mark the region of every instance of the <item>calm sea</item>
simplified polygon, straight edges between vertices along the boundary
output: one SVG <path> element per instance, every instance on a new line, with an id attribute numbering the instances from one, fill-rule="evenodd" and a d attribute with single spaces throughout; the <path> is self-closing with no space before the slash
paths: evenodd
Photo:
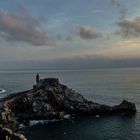
<path id="1" fill-rule="evenodd" d="M 135 102 L 138 110 L 138 113 L 134 116 L 122 117 L 124 116 L 99 117 L 78 118 L 73 120 L 67 119 L 63 121 L 56 122 L 52 122 L 47 124 L 40 124 L 25 128 L 25 132 L 29 139 L 30 140 L 140 140 L 140 68 L 127 68 L 123 69 L 106 69 L 84 70 L 55 70 L 50 71 L 46 70 L 12 70 L 14 71 L 6 70 L 0 70 L 0 88 L 6 89 L 8 91 L 5 93 L 1 93 L 0 98 L 4 97 L 5 95 L 24 90 L 31 89 L 35 81 L 35 76 L 38 71 L 42 77 L 54 77 L 59 78 L 60 82 L 67 85 L 75 90 L 79 92 L 87 98 L 93 101 L 110 105 L 114 105 L 120 103 L 124 99 Z"/>

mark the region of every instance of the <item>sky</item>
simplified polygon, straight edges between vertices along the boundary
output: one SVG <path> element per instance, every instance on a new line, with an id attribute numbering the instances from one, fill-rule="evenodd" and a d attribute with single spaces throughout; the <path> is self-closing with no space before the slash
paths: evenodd
<path id="1" fill-rule="evenodd" d="M 117 67 L 135 67 L 140 66 L 140 0 L 11 0 L 1 0 L 0 3 L 0 69 L 32 69 L 36 68 L 55 69 L 75 69 Z"/>

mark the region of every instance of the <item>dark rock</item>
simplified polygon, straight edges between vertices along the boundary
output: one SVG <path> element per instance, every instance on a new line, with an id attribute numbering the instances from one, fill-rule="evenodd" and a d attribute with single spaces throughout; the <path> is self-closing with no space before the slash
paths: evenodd
<path id="1" fill-rule="evenodd" d="M 27 140 L 24 135 L 15 133 L 11 130 L 7 128 L 2 128 L 4 127 L 0 126 L 0 140 Z"/>
<path id="2" fill-rule="evenodd" d="M 63 119 L 65 113 L 79 115 L 100 115 L 125 114 L 129 113 L 133 114 L 136 112 L 136 108 L 135 104 L 124 100 L 121 104 L 114 106 L 113 107 L 101 104 L 95 103 L 86 99 L 81 95 L 73 90 L 64 85 L 60 84 L 58 79 L 54 78 L 48 78 L 46 79 L 41 79 L 33 89 L 15 94 L 11 95 L 0 101 L 1 106 L 0 107 L 1 113 L 1 117 L 0 122 L 5 126 L 10 129 L 15 130 L 15 128 L 17 128 L 20 123 L 28 122 L 29 120 L 54 119 Z"/>
<path id="3" fill-rule="evenodd" d="M 126 114 L 135 113 L 136 111 L 136 107 L 134 103 L 129 102 L 125 100 L 123 100 L 121 104 L 120 102 L 120 104 L 113 107 L 112 108 L 113 112 L 115 113 Z"/>
<path id="4" fill-rule="evenodd" d="M 48 85 L 51 86 L 57 86 L 59 82 L 60 81 L 56 78 L 45 78 L 47 79 L 42 79 L 39 81 L 38 82 L 36 86 L 37 89 L 42 88 L 48 87 Z"/>

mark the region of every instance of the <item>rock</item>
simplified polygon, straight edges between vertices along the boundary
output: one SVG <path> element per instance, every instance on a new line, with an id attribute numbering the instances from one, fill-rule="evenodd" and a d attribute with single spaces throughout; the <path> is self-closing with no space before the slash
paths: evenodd
<path id="1" fill-rule="evenodd" d="M 47 78 L 45 79 L 41 79 L 33 89 L 15 94 L 9 96 L 5 98 L 0 101 L 0 115 L 1 113 L 0 122 L 9 129 L 16 130 L 21 122 L 22 123 L 28 122 L 26 123 L 27 125 L 30 120 L 38 120 L 47 119 L 51 120 L 56 119 L 63 119 L 65 114 L 86 115 L 96 115 L 94 116 L 101 115 L 126 114 L 129 113 L 133 114 L 136 112 L 136 108 L 135 104 L 124 100 L 121 104 L 114 106 L 109 106 L 93 102 L 86 99 L 80 94 L 71 89 L 66 86 L 61 84 L 57 78 Z"/>
<path id="2" fill-rule="evenodd" d="M 14 132 L 11 136 L 11 140 L 27 140 L 24 135 L 15 133 Z"/>
<path id="3" fill-rule="evenodd" d="M 62 121 L 64 118 L 64 112 L 62 111 L 60 112 L 59 113 L 59 117 Z"/>
<path id="4" fill-rule="evenodd" d="M 66 89 L 64 95 L 65 93 L 65 100 L 69 101 L 70 102 L 75 102 L 78 103 L 76 102 L 82 103 L 86 102 L 85 101 L 84 97 L 81 95 L 77 93 L 71 89 L 67 89 L 69 88 Z"/>
<path id="5" fill-rule="evenodd" d="M 56 78 L 45 78 L 47 79 L 42 79 L 37 83 L 36 87 L 37 89 L 42 88 L 44 88 L 49 85 L 49 87 L 52 86 L 57 86 L 59 82 L 60 81 Z"/>
<path id="6" fill-rule="evenodd" d="M 136 107 L 134 103 L 129 102 L 125 100 L 123 100 L 120 104 L 113 107 L 112 108 L 113 112 L 115 113 L 126 114 L 135 113 L 136 111 Z"/>
<path id="7" fill-rule="evenodd" d="M 15 133 L 11 130 L 7 128 L 2 128 L 4 127 L 0 126 L 0 140 L 27 140 L 24 135 Z"/>

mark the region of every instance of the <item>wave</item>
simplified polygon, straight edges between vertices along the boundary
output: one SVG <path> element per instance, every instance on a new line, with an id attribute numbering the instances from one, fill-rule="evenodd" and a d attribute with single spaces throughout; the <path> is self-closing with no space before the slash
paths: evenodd
<path id="1" fill-rule="evenodd" d="M 47 124 L 51 122 L 57 122 L 62 120 L 60 119 L 55 119 L 51 120 L 31 120 L 29 121 L 29 125 L 30 127 L 33 126 L 40 124 Z M 19 129 L 25 128 L 26 127 L 22 122 L 19 126 Z M 70 119 L 70 115 L 69 114 L 65 114 L 64 117 L 64 119 Z"/>
<path id="2" fill-rule="evenodd" d="M 1 89 L 0 87 L 0 93 L 3 93 L 7 91 L 5 89 Z"/>

